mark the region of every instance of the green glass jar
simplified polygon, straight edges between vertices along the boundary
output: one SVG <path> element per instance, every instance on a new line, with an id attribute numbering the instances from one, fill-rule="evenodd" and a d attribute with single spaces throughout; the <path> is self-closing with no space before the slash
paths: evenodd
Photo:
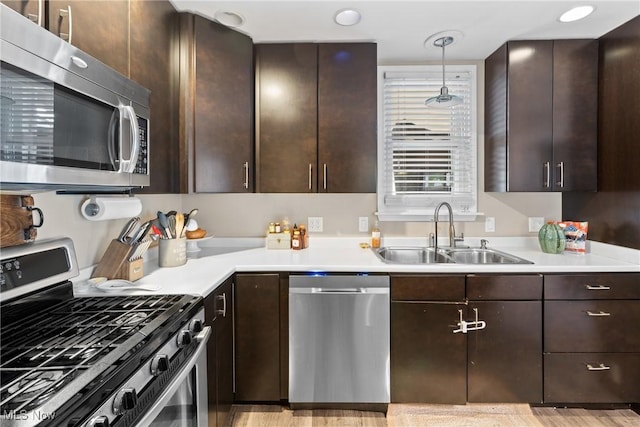
<path id="1" fill-rule="evenodd" d="M 565 248 L 565 236 L 562 228 L 557 224 L 551 221 L 541 227 L 538 234 L 538 238 L 541 249 L 544 253 L 557 254 L 561 254 Z"/>

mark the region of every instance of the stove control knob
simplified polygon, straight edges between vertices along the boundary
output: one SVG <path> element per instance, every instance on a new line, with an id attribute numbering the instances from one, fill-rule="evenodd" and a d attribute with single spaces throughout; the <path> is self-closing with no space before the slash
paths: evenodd
<path id="1" fill-rule="evenodd" d="M 203 322 L 199 319 L 194 319 L 190 322 L 189 327 L 190 331 L 194 334 L 196 334 L 200 333 L 203 329 Z"/>
<path id="2" fill-rule="evenodd" d="M 93 418 L 84 426 L 87 427 L 109 427 L 109 419 L 105 416 L 98 416 Z"/>
<path id="3" fill-rule="evenodd" d="M 183 330 L 178 333 L 177 338 L 177 344 L 179 348 L 187 347 L 187 346 L 191 344 L 192 340 L 192 336 L 191 331 L 187 330 Z"/>
<path id="4" fill-rule="evenodd" d="M 136 406 L 137 402 L 137 394 L 135 388 L 122 388 L 116 395 L 113 402 L 113 411 L 117 416 L 127 411 L 132 409 Z"/>
<path id="5" fill-rule="evenodd" d="M 169 359 L 168 355 L 164 354 L 159 354 L 161 355 L 157 355 L 152 359 L 150 367 L 151 373 L 153 376 L 157 376 L 169 369 Z"/>

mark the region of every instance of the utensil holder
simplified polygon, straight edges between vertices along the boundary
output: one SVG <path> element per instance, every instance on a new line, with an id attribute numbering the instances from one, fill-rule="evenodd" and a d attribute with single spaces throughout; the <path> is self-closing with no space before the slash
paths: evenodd
<path id="1" fill-rule="evenodd" d="M 101 260 L 93 272 L 91 277 L 105 277 L 108 279 L 123 279 L 133 281 L 140 279 L 143 275 L 143 259 L 139 258 L 134 260 L 130 260 L 131 256 L 136 249 L 136 246 L 126 244 L 114 238 L 110 243 Z"/>
<path id="2" fill-rule="evenodd" d="M 177 238 L 175 239 L 161 239 L 159 243 L 158 262 L 160 267 L 173 267 L 183 265 L 186 263 L 187 259 L 186 242 L 186 238 Z"/>

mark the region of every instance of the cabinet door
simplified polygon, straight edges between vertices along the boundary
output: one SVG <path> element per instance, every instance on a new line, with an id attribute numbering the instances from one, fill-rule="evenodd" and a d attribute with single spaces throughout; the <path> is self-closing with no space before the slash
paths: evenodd
<path id="1" fill-rule="evenodd" d="M 129 0 L 97 0 L 93 1 L 79 0 L 49 0 L 49 31 L 68 41 L 71 36 L 70 43 L 108 65 L 125 76 L 129 76 Z"/>
<path id="2" fill-rule="evenodd" d="M 468 402 L 542 403 L 542 301 L 489 301 L 479 302 L 471 301 L 469 305 L 467 320 L 474 320 L 476 308 L 479 319 L 486 322 L 486 328 L 476 331 L 470 331 L 467 338 L 468 348 Z"/>
<path id="3" fill-rule="evenodd" d="M 213 334 L 210 338 L 207 344 L 207 385 L 208 413 L 209 423 L 215 427 L 215 423 L 217 410 L 217 370 L 216 349 L 217 341 L 215 336 L 216 322 L 216 296 L 213 292 L 204 299 L 205 317 L 204 325 L 212 327 Z"/>
<path id="4" fill-rule="evenodd" d="M 508 191 L 551 191 L 552 175 L 552 148 L 553 136 L 552 132 L 553 66 L 553 41 L 508 41 L 507 109 L 508 131 L 507 142 L 508 168 Z"/>
<path id="5" fill-rule="evenodd" d="M 233 304 L 233 289 L 232 280 L 229 279 L 215 290 L 215 312 L 216 316 L 215 329 L 216 353 L 217 417 L 217 426 L 226 426 L 228 418 L 233 402 Z"/>
<path id="6" fill-rule="evenodd" d="M 150 90 L 150 108 L 151 112 L 149 133 L 150 141 L 150 185 L 135 192 L 140 193 L 180 193 L 180 160 L 184 157 L 177 154 L 180 152 L 177 122 L 177 113 L 178 105 L 176 96 L 177 85 L 173 84 L 173 75 L 172 46 L 177 35 L 178 25 L 178 14 L 168 0 L 159 1 L 135 0 L 130 3 L 131 22 L 130 35 L 130 78 Z"/>
<path id="7" fill-rule="evenodd" d="M 598 40 L 554 40 L 553 45 L 553 175 L 553 186 L 556 191 L 595 191 L 597 187 L 597 107 L 598 99 Z"/>
<path id="8" fill-rule="evenodd" d="M 453 333 L 459 320 L 459 310 L 466 310 L 465 304 L 443 303 L 417 303 L 391 302 L 391 351 L 390 355 L 391 399 L 392 403 L 427 403 L 462 404 L 466 403 L 467 345 L 467 336 L 461 333 Z"/>
<path id="9" fill-rule="evenodd" d="M 372 193 L 376 191 L 377 138 L 377 46 L 372 43 L 332 43 L 318 44 L 318 191 L 336 193 Z"/>
<path id="10" fill-rule="evenodd" d="M 44 0 L 2 0 L 1 3 L 16 11 L 33 22 L 42 26 L 45 26 L 45 11 Z"/>
<path id="11" fill-rule="evenodd" d="M 256 110 L 257 116 L 256 143 L 257 147 L 258 189 L 261 193 L 296 192 L 301 193 L 316 192 L 317 156 L 317 46 L 313 44 L 256 44 L 256 81 L 257 87 Z"/>
<path id="12" fill-rule="evenodd" d="M 192 46 L 194 50 L 190 74 L 195 80 L 188 88 L 187 100 L 191 97 L 193 101 L 194 182 L 196 192 L 253 192 L 253 46 L 251 38 L 234 30 L 196 15 L 188 15 L 193 21 Z"/>
<path id="13" fill-rule="evenodd" d="M 280 299 L 279 274 L 237 274 L 235 281 L 235 309 L 236 351 L 235 358 L 236 380 L 236 401 L 280 401 L 280 395 Z"/>

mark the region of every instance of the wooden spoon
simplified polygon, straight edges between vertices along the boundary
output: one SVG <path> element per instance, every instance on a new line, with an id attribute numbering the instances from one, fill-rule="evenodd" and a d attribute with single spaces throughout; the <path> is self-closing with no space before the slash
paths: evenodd
<path id="1" fill-rule="evenodd" d="M 175 221 L 176 223 L 175 228 L 176 234 L 176 238 L 181 238 L 184 230 L 184 215 L 181 213 L 177 213 L 175 216 Z"/>

